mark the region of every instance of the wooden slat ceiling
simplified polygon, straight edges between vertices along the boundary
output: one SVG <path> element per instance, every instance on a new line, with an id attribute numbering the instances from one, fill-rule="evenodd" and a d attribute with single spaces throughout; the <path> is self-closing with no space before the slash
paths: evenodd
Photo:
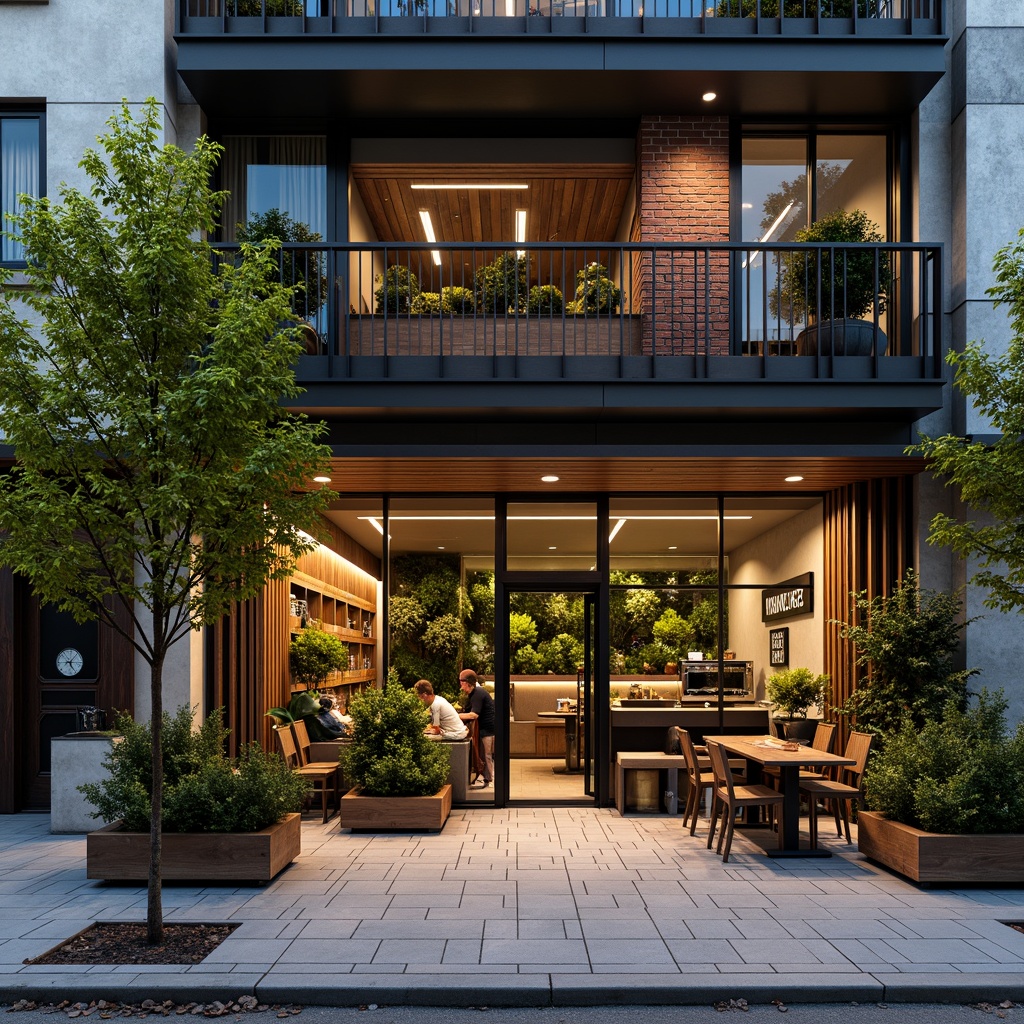
<path id="1" fill-rule="evenodd" d="M 796 457 L 792 458 L 487 458 L 344 458 L 334 459 L 332 489 L 342 494 L 398 493 L 558 493 L 728 492 L 773 493 L 824 492 L 859 481 L 920 473 L 925 468 L 922 459 L 869 457 L 853 458 Z M 542 475 L 558 475 L 558 483 L 542 483 Z M 786 483 L 786 476 L 802 475 L 802 482 Z"/>
<path id="2" fill-rule="evenodd" d="M 634 170 L 633 164 L 541 164 L 421 165 L 364 163 L 354 165 L 351 172 L 379 242 L 426 240 L 418 211 L 429 210 L 438 242 L 510 242 L 515 240 L 515 210 L 527 210 L 527 242 L 605 242 L 615 239 Z M 410 184 L 500 183 L 527 184 L 526 190 L 449 189 L 412 190 Z"/>

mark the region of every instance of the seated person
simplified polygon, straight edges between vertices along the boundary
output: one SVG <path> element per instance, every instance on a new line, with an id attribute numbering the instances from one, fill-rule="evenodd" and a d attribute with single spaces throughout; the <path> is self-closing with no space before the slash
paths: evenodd
<path id="1" fill-rule="evenodd" d="M 462 740 L 469 734 L 467 728 L 452 705 L 443 697 L 434 693 L 431 682 L 420 679 L 414 686 L 414 691 L 420 700 L 429 708 L 432 723 L 426 727 L 425 732 L 429 738 L 443 740 Z"/>

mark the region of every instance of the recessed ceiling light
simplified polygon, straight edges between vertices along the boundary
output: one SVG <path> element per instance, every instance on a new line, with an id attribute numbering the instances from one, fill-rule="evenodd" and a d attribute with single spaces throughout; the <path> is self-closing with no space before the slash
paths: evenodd
<path id="1" fill-rule="evenodd" d="M 677 550 L 677 546 L 673 545 L 671 546 L 669 546 L 668 550 L 675 551 L 673 550 Z"/>
<path id="2" fill-rule="evenodd" d="M 445 550 L 445 546 L 439 546 L 438 545 L 437 550 Z"/>
<path id="3" fill-rule="evenodd" d="M 558 482 L 560 478 L 555 475 L 546 475 L 541 478 L 542 482 L 551 483 Z"/>
<path id="4" fill-rule="evenodd" d="M 617 534 L 625 524 L 627 520 L 624 518 L 620 518 L 610 532 L 609 539 L 609 544 L 613 541 Z"/>
<path id="5" fill-rule="evenodd" d="M 428 241 L 432 243 L 436 243 L 436 239 L 429 211 L 421 208 L 419 215 Z M 441 266 L 441 255 L 439 250 L 432 250 L 431 254 L 433 262 L 437 266 Z"/>
<path id="6" fill-rule="evenodd" d="M 706 102 L 710 102 L 714 101 L 717 97 L 717 93 L 713 91 L 707 91 L 702 95 L 702 99 Z"/>
<path id="7" fill-rule="evenodd" d="M 785 478 L 785 482 L 791 483 L 802 482 L 804 479 L 804 477 L 800 475 L 792 475 Z"/>
<path id="8" fill-rule="evenodd" d="M 557 546 L 549 546 L 548 549 L 550 551 L 557 550 Z"/>
<path id="9" fill-rule="evenodd" d="M 322 475 L 318 475 L 313 478 L 314 482 L 326 484 L 332 482 L 332 478 L 330 476 Z"/>
<path id="10" fill-rule="evenodd" d="M 530 185 L 523 183 L 490 183 L 469 182 L 465 183 L 449 183 L 443 184 L 425 183 L 411 184 L 410 188 L 414 190 L 456 190 L 460 189 L 475 190 L 527 190 Z"/>

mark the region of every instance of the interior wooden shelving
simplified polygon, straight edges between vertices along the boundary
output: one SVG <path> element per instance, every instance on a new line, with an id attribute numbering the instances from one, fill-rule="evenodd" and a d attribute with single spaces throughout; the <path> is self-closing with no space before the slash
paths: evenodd
<path id="1" fill-rule="evenodd" d="M 347 669 L 331 674 L 325 687 L 335 691 L 344 705 L 353 693 L 377 681 L 376 595 L 370 596 L 357 594 L 298 569 L 292 575 L 289 589 L 290 603 L 288 620 L 290 634 L 297 634 L 310 622 L 314 622 L 327 632 L 334 634 L 348 645 L 349 663 Z M 292 692 L 303 688 L 300 684 L 292 683 Z"/>

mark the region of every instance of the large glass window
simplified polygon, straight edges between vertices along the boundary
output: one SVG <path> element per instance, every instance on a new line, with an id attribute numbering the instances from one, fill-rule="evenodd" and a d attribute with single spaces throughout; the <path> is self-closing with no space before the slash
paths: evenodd
<path id="1" fill-rule="evenodd" d="M 895 239 L 890 215 L 891 197 L 887 136 L 882 133 L 810 134 L 747 137 L 742 140 L 740 239 L 745 242 L 784 243 L 796 241 L 797 231 L 836 211 L 863 211 L 885 241 Z M 742 333 L 746 349 L 758 351 L 765 342 L 769 347 L 790 345 L 806 324 L 808 304 L 793 300 L 779 274 L 787 265 L 786 257 L 766 251 L 754 251 L 742 261 L 743 318 Z"/>
<path id="2" fill-rule="evenodd" d="M 0 115 L 0 263 L 24 261 L 24 250 L 21 244 L 3 234 L 12 230 L 11 215 L 20 213 L 23 205 L 18 197 L 25 194 L 42 195 L 41 166 L 41 118 L 37 115 Z"/>

